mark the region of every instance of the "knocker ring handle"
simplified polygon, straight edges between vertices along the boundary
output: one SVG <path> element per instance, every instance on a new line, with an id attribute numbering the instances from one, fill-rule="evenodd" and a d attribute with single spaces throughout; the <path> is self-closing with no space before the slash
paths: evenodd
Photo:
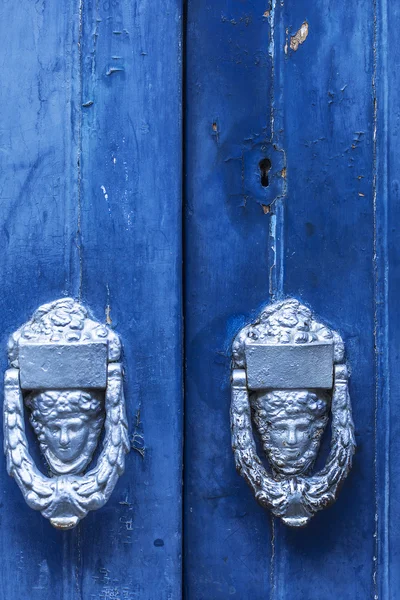
<path id="1" fill-rule="evenodd" d="M 312 516 L 335 501 L 341 484 L 350 470 L 355 447 L 354 432 L 348 383 L 348 371 L 344 359 L 344 345 L 339 335 L 315 320 L 310 310 L 292 298 L 267 307 L 253 324 L 246 326 L 235 339 L 233 347 L 231 418 L 232 444 L 237 469 L 252 489 L 257 501 L 264 507 L 268 508 L 288 525 L 298 527 L 306 525 Z M 320 440 L 328 419 L 329 407 L 331 408 L 332 428 L 331 450 L 324 468 L 313 476 L 310 472 L 318 452 Z M 258 455 L 252 429 L 253 420 L 258 431 L 264 451 L 271 467 L 271 473 L 264 467 Z"/>

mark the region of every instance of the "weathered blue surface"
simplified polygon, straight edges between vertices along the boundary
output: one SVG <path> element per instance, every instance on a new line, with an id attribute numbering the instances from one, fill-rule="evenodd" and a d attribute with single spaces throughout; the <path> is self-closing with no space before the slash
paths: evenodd
<path id="1" fill-rule="evenodd" d="M 399 598 L 397 512 L 399 440 L 396 422 L 399 389 L 395 385 L 398 355 L 395 349 L 400 333 L 395 305 L 398 294 L 397 237 L 385 219 L 398 220 L 397 181 L 383 183 L 387 139 L 394 180 L 398 171 L 397 124 L 389 137 L 383 134 L 388 102 L 392 104 L 394 121 L 398 105 L 393 66 L 389 101 L 378 103 L 378 140 L 374 145 L 375 95 L 385 96 L 389 65 L 383 61 L 387 36 L 380 14 L 387 9 L 385 2 L 358 2 L 349 7 L 341 2 L 321 2 L 254 3 L 190 0 L 188 7 L 186 138 L 187 172 L 185 274 L 186 371 L 185 536 L 185 587 L 187 599 L 318 600 L 384 598 Z M 318 514 L 304 530 L 293 531 L 275 521 L 257 505 L 244 481 L 235 473 L 229 435 L 229 346 L 235 332 L 255 315 L 261 304 L 281 295 L 295 295 L 308 304 L 343 335 L 352 372 L 351 387 L 358 448 L 352 471 L 334 507 Z M 264 189 L 255 166 L 265 156 L 285 169 L 279 190 L 276 178 Z M 381 410 L 388 401 L 387 364 L 378 354 L 379 380 L 374 377 L 376 370 L 375 342 L 383 355 L 391 347 L 392 393 L 389 412 Z M 390 8 L 391 55 L 397 56 L 398 9 Z M 389 264 L 393 326 L 385 330 L 387 265 Z M 309 36 L 295 49 L 290 47 L 291 37 L 307 22 Z M 374 45 L 378 42 L 378 78 L 375 83 Z M 379 19 L 379 40 L 374 29 L 374 18 Z"/>
<path id="2" fill-rule="evenodd" d="M 151 2 L 112 1 L 108 2 L 2 2 L 0 28 L 4 46 L 0 101 L 2 118 L 1 133 L 0 271 L 1 277 L 1 369 L 6 367 L 6 338 L 42 303 L 67 294 L 75 295 L 120 333 L 124 345 L 126 372 L 126 396 L 133 451 L 127 456 L 126 469 L 106 507 L 86 517 L 77 531 L 61 533 L 26 505 L 14 481 L 7 475 L 4 460 L 0 472 L 1 499 L 0 516 L 0 600 L 91 600 L 111 598 L 162 600 L 180 598 L 181 570 L 181 146 L 180 2 L 168 0 L 157 11 Z"/>
<path id="3" fill-rule="evenodd" d="M 184 595 L 187 600 L 332 600 L 399 599 L 399 415 L 398 353 L 399 209 L 398 36 L 400 14 L 395 2 L 362 0 L 349 7 L 342 2 L 247 2 L 188 0 L 186 53 L 186 188 L 185 239 L 186 409 L 184 520 Z M 127 468 L 107 506 L 89 515 L 75 532 L 60 533 L 27 506 L 4 466 L 0 471 L 0 600 L 107 600 L 179 600 L 181 596 L 181 316 L 181 2 L 167 0 L 161 4 L 123 0 L 55 2 L 4 1 L 0 8 L 3 56 L 1 85 L 0 180 L 1 368 L 6 368 L 6 338 L 38 305 L 67 293 L 81 299 L 121 334 L 125 352 L 127 401 L 133 450 L 127 458 Z M 317 515 L 303 531 L 290 531 L 257 505 L 244 481 L 236 474 L 230 444 L 229 419 L 230 343 L 235 333 L 269 300 L 284 295 L 298 296 L 343 335 L 352 369 L 351 386 L 358 447 L 353 470 L 334 507 Z M 290 47 L 291 37 L 307 21 L 309 34 L 296 51 Z M 265 174 L 261 185 L 259 161 L 269 158 L 272 168 Z"/>

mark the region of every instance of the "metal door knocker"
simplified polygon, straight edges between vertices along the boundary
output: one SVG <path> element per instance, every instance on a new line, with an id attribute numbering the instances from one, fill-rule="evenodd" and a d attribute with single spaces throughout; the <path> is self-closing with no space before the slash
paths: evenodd
<path id="1" fill-rule="evenodd" d="M 8 473 L 14 477 L 30 507 L 41 512 L 57 529 L 72 529 L 91 510 L 98 509 L 106 503 L 124 469 L 125 455 L 129 450 L 121 362 L 121 346 L 119 338 L 111 329 L 91 319 L 83 306 L 70 298 L 64 298 L 40 307 L 29 321 L 10 337 L 8 349 L 9 367 L 5 374 L 4 409 L 4 444 Z M 36 466 L 29 452 L 24 423 L 24 404 L 27 408 L 30 421 L 49 469 L 49 476 L 45 476 Z M 96 465 L 84 474 L 91 462 L 104 424 L 105 431 L 103 447 Z"/>
<path id="2" fill-rule="evenodd" d="M 309 309 L 294 298 L 266 306 L 255 322 L 243 328 L 233 342 L 231 419 L 232 445 L 237 469 L 251 487 L 258 502 L 289 525 L 296 527 L 304 526 L 316 512 L 332 504 L 336 499 L 339 487 L 349 472 L 355 448 L 354 431 L 348 387 L 348 373 L 344 359 L 344 344 L 339 334 L 317 321 Z M 331 411 L 332 427 L 331 450 L 324 468 L 315 474 L 309 474 L 319 451 L 321 438 L 329 419 Z M 258 456 L 252 430 L 252 419 L 260 437 L 262 447 L 271 467 L 271 474 L 266 470 Z"/>

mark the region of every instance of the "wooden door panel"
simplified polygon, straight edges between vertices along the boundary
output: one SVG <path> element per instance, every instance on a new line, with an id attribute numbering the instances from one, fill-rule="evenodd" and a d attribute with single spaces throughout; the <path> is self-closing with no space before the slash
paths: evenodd
<path id="1" fill-rule="evenodd" d="M 400 576 L 399 563 L 399 535 L 398 531 L 399 513 L 399 413 L 400 390 L 399 383 L 399 346 L 400 326 L 398 306 L 400 273 L 399 240 L 398 222 L 400 217 L 399 178 L 399 94 L 400 81 L 398 72 L 399 56 L 397 33 L 400 22 L 398 6 L 383 0 L 377 3 L 375 48 L 376 56 L 376 77 L 374 82 L 376 142 L 374 169 L 374 186 L 376 238 L 375 257 L 376 279 L 376 347 L 377 351 L 376 424 L 376 474 L 377 535 L 376 540 L 377 574 L 377 595 L 381 598 L 396 599 L 399 595 Z"/>
<path id="2" fill-rule="evenodd" d="M 292 34 L 303 21 L 309 22 L 309 35 L 297 51 L 289 50 L 282 64 L 284 83 L 284 147 L 287 155 L 288 189 L 283 218 L 283 294 L 300 296 L 341 333 L 346 345 L 346 353 L 351 369 L 350 385 L 357 447 L 352 470 L 332 508 L 323 511 L 302 531 L 293 531 L 276 523 L 273 570 L 274 599 L 293 598 L 315 600 L 322 598 L 368 598 L 374 596 L 376 510 L 375 485 L 375 395 L 374 366 L 375 362 L 374 233 L 373 157 L 374 113 L 372 89 L 373 67 L 373 25 L 372 10 L 368 2 L 358 2 L 351 15 L 338 4 L 323 3 L 290 3 L 285 9 L 282 18 Z"/>
<path id="3" fill-rule="evenodd" d="M 179 598 L 181 585 L 181 414 L 182 408 L 181 359 L 181 3 L 168 0 L 158 12 L 150 3 L 121 1 L 104 2 L 38 3 L 3 3 L 0 28 L 4 39 L 4 82 L 0 94 L 2 110 L 2 197 L 0 211 L 2 227 L 0 269 L 2 284 L 2 368 L 6 366 L 6 337 L 28 318 L 39 304 L 68 294 L 77 297 L 120 334 L 124 346 L 125 388 L 132 450 L 127 457 L 125 471 L 105 508 L 89 514 L 75 530 L 64 533 L 54 530 L 44 517 L 27 507 L 14 481 L 2 470 L 3 503 L 1 513 L 2 582 L 0 597 L 6 599 L 64 599 L 143 598 L 155 600 Z"/>
<path id="4" fill-rule="evenodd" d="M 373 597 L 382 571 L 376 572 L 376 539 L 375 416 L 376 407 L 375 356 L 375 248 L 376 210 L 374 192 L 374 6 L 362 2 L 352 7 L 351 14 L 341 5 L 328 2 L 252 3 L 214 2 L 212 6 L 193 0 L 188 5 L 187 43 L 186 146 L 186 246 L 185 250 L 186 396 L 185 513 L 185 589 L 187 598 L 263 598 L 300 600 Z M 258 506 L 244 481 L 235 472 L 229 433 L 230 373 L 230 345 L 235 332 L 257 315 L 263 303 L 289 295 L 303 300 L 344 337 L 352 372 L 351 389 L 358 447 L 352 471 L 334 507 L 318 514 L 304 530 L 291 531 Z M 257 162 L 266 156 L 271 160 L 271 184 L 263 188 Z M 325 457 L 330 443 L 327 436 L 322 453 Z"/>

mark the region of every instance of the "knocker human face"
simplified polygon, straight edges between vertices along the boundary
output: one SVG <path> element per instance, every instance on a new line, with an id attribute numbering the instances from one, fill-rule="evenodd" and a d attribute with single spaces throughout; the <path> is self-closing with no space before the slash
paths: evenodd
<path id="1" fill-rule="evenodd" d="M 290 391 L 273 391 L 262 394 L 253 399 L 252 403 L 254 420 L 262 440 L 264 450 L 273 468 L 278 474 L 291 475 L 297 475 L 307 472 L 314 462 L 318 452 L 321 437 L 327 423 L 328 398 L 323 395 L 301 390 Z"/>
<path id="2" fill-rule="evenodd" d="M 89 463 L 97 444 L 100 431 L 103 423 L 102 400 L 99 394 L 78 390 L 68 391 L 51 391 L 32 394 L 26 399 L 26 404 L 31 410 L 30 421 L 38 437 L 42 451 L 52 471 L 57 474 L 81 473 Z"/>
<path id="3" fill-rule="evenodd" d="M 89 433 L 88 422 L 86 418 L 76 416 L 68 417 L 55 418 L 48 421 L 43 428 L 44 441 L 47 445 L 50 451 L 60 460 L 68 462 L 73 461 L 79 456 L 84 449 L 88 441 Z"/>

